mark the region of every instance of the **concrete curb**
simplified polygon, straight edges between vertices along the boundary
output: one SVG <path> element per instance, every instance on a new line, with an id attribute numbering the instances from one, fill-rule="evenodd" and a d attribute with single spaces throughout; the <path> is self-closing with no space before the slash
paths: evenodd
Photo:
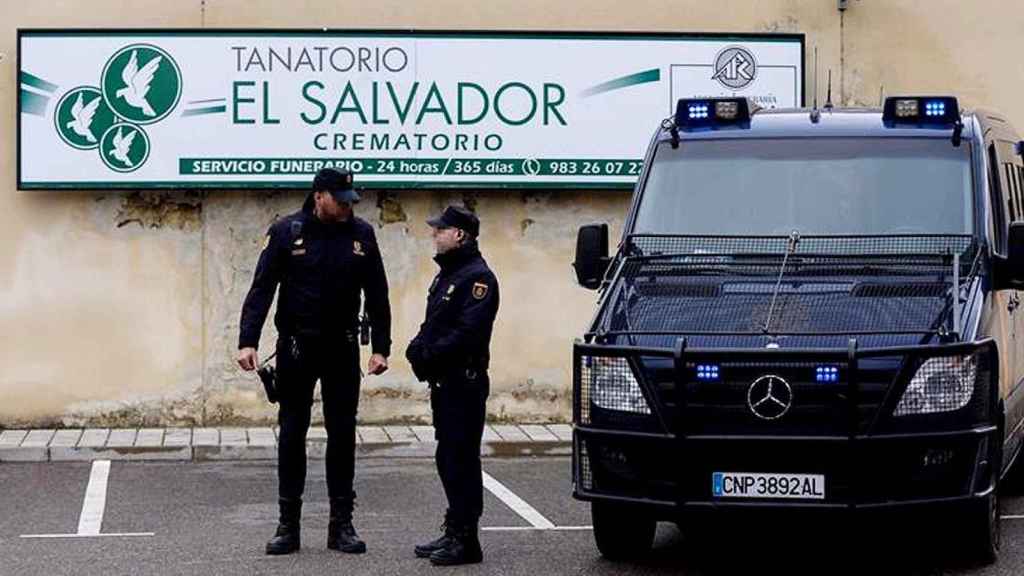
<path id="1" fill-rule="evenodd" d="M 277 459 L 277 429 L 267 428 L 128 429 L 6 430 L 0 433 L 0 463 L 55 462 L 81 462 L 94 460 L 200 462 L 235 461 L 272 461 Z M 572 427 L 564 424 L 551 425 L 532 424 L 487 426 L 480 455 L 487 458 L 571 456 Z M 357 431 L 356 458 L 433 458 L 436 447 L 431 426 L 358 426 Z M 326 431 L 321 427 L 313 427 L 307 437 L 307 456 L 311 459 L 324 459 L 326 452 Z"/>

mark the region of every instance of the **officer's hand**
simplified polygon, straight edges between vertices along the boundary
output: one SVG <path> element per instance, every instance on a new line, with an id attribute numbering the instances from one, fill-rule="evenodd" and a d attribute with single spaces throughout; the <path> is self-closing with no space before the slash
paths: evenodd
<path id="1" fill-rule="evenodd" d="M 373 354 L 369 359 L 367 372 L 371 375 L 376 375 L 383 374 L 388 368 L 388 363 L 386 358 L 380 354 Z"/>
<path id="2" fill-rule="evenodd" d="M 256 349 L 252 347 L 247 347 L 239 350 L 237 361 L 241 368 L 246 371 L 251 371 L 255 370 L 258 362 L 257 353 Z"/>

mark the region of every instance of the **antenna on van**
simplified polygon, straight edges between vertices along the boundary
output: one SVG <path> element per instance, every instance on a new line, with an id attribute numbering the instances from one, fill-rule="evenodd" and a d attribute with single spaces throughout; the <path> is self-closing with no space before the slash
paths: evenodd
<path id="1" fill-rule="evenodd" d="M 814 48 L 814 71 L 812 109 L 810 115 L 810 121 L 815 124 L 819 122 L 820 118 L 820 111 L 818 110 L 817 87 L 818 63 L 818 49 L 816 45 Z"/>
<path id="2" fill-rule="evenodd" d="M 831 80 L 831 69 L 829 69 L 828 74 L 827 95 L 826 102 L 823 108 L 830 110 L 834 107 L 831 100 L 831 89 L 832 85 Z"/>
<path id="3" fill-rule="evenodd" d="M 884 105 L 884 85 L 880 85 L 879 94 L 879 105 L 880 107 Z"/>

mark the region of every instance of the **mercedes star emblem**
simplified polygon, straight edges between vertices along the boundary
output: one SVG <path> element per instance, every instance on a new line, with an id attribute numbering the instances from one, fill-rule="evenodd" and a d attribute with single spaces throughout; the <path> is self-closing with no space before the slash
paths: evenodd
<path id="1" fill-rule="evenodd" d="M 755 416 L 765 420 L 775 420 L 786 414 L 792 404 L 793 392 L 789 383 L 781 377 L 774 375 L 766 375 L 757 379 L 750 385 L 747 395 L 748 407 Z"/>

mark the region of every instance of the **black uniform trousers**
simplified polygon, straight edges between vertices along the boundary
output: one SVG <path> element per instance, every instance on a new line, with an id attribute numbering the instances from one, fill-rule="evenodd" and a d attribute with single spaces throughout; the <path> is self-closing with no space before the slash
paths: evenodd
<path id="1" fill-rule="evenodd" d="M 360 385 L 359 348 L 354 334 L 329 337 L 281 337 L 277 345 L 277 361 L 279 396 L 279 449 L 278 460 L 279 494 L 281 498 L 293 499 L 302 498 L 306 477 L 306 438 L 310 424 L 315 382 L 320 380 L 324 421 L 327 434 L 327 444 L 325 464 L 329 498 L 356 498 L 353 489 L 356 423 Z"/>
<path id="2" fill-rule="evenodd" d="M 487 373 L 468 372 L 431 384 L 431 405 L 437 443 L 435 461 L 448 503 L 448 521 L 455 526 L 476 525 L 483 511 L 483 489 L 480 450 L 486 415 L 486 400 L 489 394 L 489 379 Z"/>

